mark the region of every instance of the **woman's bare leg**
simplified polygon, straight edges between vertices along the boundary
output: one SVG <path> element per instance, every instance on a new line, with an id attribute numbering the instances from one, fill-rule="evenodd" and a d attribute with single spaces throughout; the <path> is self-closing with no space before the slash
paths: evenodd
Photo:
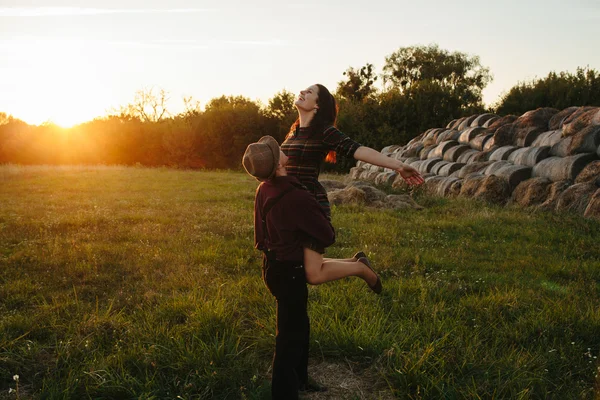
<path id="1" fill-rule="evenodd" d="M 304 248 L 304 263 L 307 281 L 309 284 L 316 285 L 340 279 L 345 277 L 354 276 L 362 278 L 370 286 L 374 285 L 377 280 L 377 275 L 363 263 L 356 261 L 343 261 L 336 259 L 328 259 L 324 262 L 323 255 L 308 248 Z"/>

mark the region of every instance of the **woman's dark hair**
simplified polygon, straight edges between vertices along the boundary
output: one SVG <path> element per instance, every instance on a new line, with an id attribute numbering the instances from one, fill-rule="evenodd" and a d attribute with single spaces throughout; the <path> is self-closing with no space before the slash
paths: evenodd
<path id="1" fill-rule="evenodd" d="M 312 132 L 322 132 L 327 128 L 331 126 L 336 126 L 337 116 L 339 108 L 335 99 L 328 89 L 324 86 L 320 84 L 315 84 L 318 88 L 318 96 L 317 105 L 319 106 L 316 113 L 310 122 L 309 126 Z M 334 163 L 336 162 L 336 157 L 335 152 L 331 151 L 326 157 L 326 161 Z M 298 118 L 292 125 L 290 129 L 290 135 L 294 133 L 300 124 L 300 119 Z"/>

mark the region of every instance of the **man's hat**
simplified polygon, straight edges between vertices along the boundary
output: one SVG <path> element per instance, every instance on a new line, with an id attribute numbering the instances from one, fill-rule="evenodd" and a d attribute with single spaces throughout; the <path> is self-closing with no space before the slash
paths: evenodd
<path id="1" fill-rule="evenodd" d="M 243 156 L 242 163 L 247 172 L 261 182 L 271 179 L 274 175 L 280 158 L 280 147 L 276 140 L 271 136 L 263 136 L 255 143 L 251 143 L 247 148 Z"/>

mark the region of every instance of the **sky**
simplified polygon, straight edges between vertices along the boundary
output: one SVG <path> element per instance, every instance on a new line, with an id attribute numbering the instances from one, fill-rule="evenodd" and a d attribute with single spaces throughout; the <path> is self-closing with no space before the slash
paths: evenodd
<path id="1" fill-rule="evenodd" d="M 348 67 L 358 68 L 371 62 L 380 75 L 386 57 L 404 46 L 437 44 L 443 49 L 479 56 L 481 64 L 489 68 L 495 80 L 483 91 L 483 102 L 490 105 L 517 83 L 545 77 L 550 71 L 575 71 L 578 66 L 600 70 L 600 0 L 507 0 L 492 3 L 470 0 L 372 0 L 366 1 L 344 0 L 223 0 L 217 1 L 193 0 L 80 0 L 0 0 L 0 111 L 33 124 L 51 121 L 66 127 L 92 119 L 133 101 L 135 91 L 152 88 L 166 90 L 170 96 L 169 108 L 174 114 L 183 110 L 183 96 L 191 96 L 203 106 L 211 99 L 223 95 L 240 95 L 265 103 L 283 89 L 296 93 L 313 83 L 321 83 L 333 91 Z"/>

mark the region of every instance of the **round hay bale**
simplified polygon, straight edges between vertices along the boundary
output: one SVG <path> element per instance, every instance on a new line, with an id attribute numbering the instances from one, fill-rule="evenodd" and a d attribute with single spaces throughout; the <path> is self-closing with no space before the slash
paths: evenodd
<path id="1" fill-rule="evenodd" d="M 544 159 L 534 166 L 532 174 L 533 177 L 545 177 L 554 182 L 567 180 L 574 181 L 577 176 L 585 167 L 588 164 L 596 159 L 596 154 L 580 154 L 567 157 L 552 157 Z"/>
<path id="2" fill-rule="evenodd" d="M 448 176 L 455 172 L 456 171 L 460 170 L 462 167 L 466 165 L 466 164 L 454 162 L 451 162 L 443 166 L 438 170 L 437 174 L 441 176 Z"/>
<path id="3" fill-rule="evenodd" d="M 572 137 L 564 137 L 550 148 L 550 155 L 555 156 L 561 157 L 565 157 L 569 155 L 569 148 L 572 141 Z"/>
<path id="4" fill-rule="evenodd" d="M 441 161 L 437 163 L 432 167 L 430 172 L 434 174 L 435 175 L 439 175 L 439 173 L 440 169 L 446 165 L 450 164 L 450 162 L 442 160 L 443 161 Z"/>
<path id="5" fill-rule="evenodd" d="M 475 162 L 464 166 L 459 170 L 458 177 L 462 179 L 463 178 L 464 178 L 468 175 L 473 174 L 471 173 L 481 172 L 491 164 L 494 162 L 490 161 L 484 161 L 482 162 Z"/>
<path id="6" fill-rule="evenodd" d="M 451 121 L 446 125 L 446 129 L 453 129 L 453 125 L 459 120 L 457 119 L 455 119 Z"/>
<path id="7" fill-rule="evenodd" d="M 508 124 L 500 127 L 494 132 L 493 140 L 494 145 L 500 146 L 513 145 L 515 141 L 514 138 L 514 129 L 515 129 L 513 124 Z"/>
<path id="8" fill-rule="evenodd" d="M 587 206 L 584 212 L 584 218 L 592 218 L 600 221 L 600 189 L 598 189 L 591 197 Z"/>
<path id="9" fill-rule="evenodd" d="M 440 181 L 437 191 L 437 195 L 441 197 L 446 197 L 450 195 L 450 193 L 452 185 L 461 180 L 457 178 L 451 177 L 445 177 L 444 179 Z"/>
<path id="10" fill-rule="evenodd" d="M 493 138 L 494 134 L 490 133 L 484 133 L 482 134 L 477 136 L 471 140 L 470 139 L 469 146 L 472 148 L 481 151 L 483 151 L 486 142 L 492 138 Z"/>
<path id="11" fill-rule="evenodd" d="M 473 197 L 479 187 L 485 176 L 481 174 L 477 173 L 473 173 L 466 176 L 463 180 L 461 189 L 460 196 L 469 197 Z"/>
<path id="12" fill-rule="evenodd" d="M 361 189 L 365 194 L 365 201 L 369 204 L 375 201 L 382 201 L 385 199 L 386 195 L 384 192 L 367 183 L 363 182 L 353 182 L 347 186 L 346 190 L 351 187 L 355 187 Z"/>
<path id="13" fill-rule="evenodd" d="M 366 175 L 364 180 L 368 181 L 373 182 L 376 178 L 382 171 L 369 171 Z"/>
<path id="14" fill-rule="evenodd" d="M 510 154 L 518 149 L 518 147 L 510 145 L 506 145 L 499 148 L 490 153 L 489 160 L 493 161 L 508 160 Z"/>
<path id="15" fill-rule="evenodd" d="M 502 117 L 497 120 L 493 123 L 489 124 L 486 128 L 487 128 L 489 132 L 494 133 L 501 127 L 507 125 L 512 125 L 518 118 L 517 116 L 513 115 L 508 115 L 503 117 Z"/>
<path id="16" fill-rule="evenodd" d="M 423 143 L 419 142 L 415 142 L 406 148 L 403 152 L 403 156 L 408 158 L 417 156 L 417 155 L 424 147 Z"/>
<path id="17" fill-rule="evenodd" d="M 500 117 L 498 116 L 494 116 L 486 121 L 483 125 L 481 125 L 482 127 L 487 128 L 500 119 Z"/>
<path id="18" fill-rule="evenodd" d="M 578 132 L 572 136 L 572 140 L 569 145 L 568 150 L 569 155 L 584 153 L 593 153 L 597 150 L 600 145 L 600 125 L 590 125 Z"/>
<path id="19" fill-rule="evenodd" d="M 425 147 L 437 144 L 436 141 L 435 137 L 435 133 L 433 130 L 429 130 L 427 135 L 423 138 L 422 142 Z"/>
<path id="20" fill-rule="evenodd" d="M 446 131 L 446 129 L 442 128 L 436 128 L 431 132 L 433 132 L 433 136 L 436 143 L 440 143 L 438 141 L 438 136 L 442 133 Z"/>
<path id="21" fill-rule="evenodd" d="M 355 180 L 359 179 L 360 175 L 363 171 L 363 169 L 358 167 L 352 167 L 350 170 L 349 177 L 350 175 L 350 179 Z"/>
<path id="22" fill-rule="evenodd" d="M 420 152 L 419 157 L 422 161 L 423 160 L 427 159 L 431 151 L 437 147 L 437 145 L 433 144 L 435 145 L 431 145 L 424 147 L 422 151 Z"/>
<path id="23" fill-rule="evenodd" d="M 508 165 L 513 165 L 513 164 L 506 160 L 501 160 L 497 161 L 493 161 L 484 171 L 483 169 L 483 174 L 486 175 L 492 175 L 501 168 Z"/>
<path id="24" fill-rule="evenodd" d="M 557 113 L 553 115 L 549 122 L 548 126 L 550 130 L 560 130 L 562 127 L 563 121 L 580 107 L 573 106 L 562 110 Z"/>
<path id="25" fill-rule="evenodd" d="M 460 125 L 467 117 L 463 117 L 455 120 L 453 120 L 453 124 L 446 128 L 450 129 L 454 129 L 458 130 L 458 128 Z"/>
<path id="26" fill-rule="evenodd" d="M 491 153 L 483 151 L 485 152 L 479 152 L 473 155 L 468 161 L 468 163 L 475 162 L 477 162 L 488 161 L 489 159 L 490 154 Z"/>
<path id="27" fill-rule="evenodd" d="M 462 188 L 463 179 L 458 179 L 452 183 L 448 191 L 448 196 L 455 197 L 459 196 Z"/>
<path id="28" fill-rule="evenodd" d="M 388 155 L 387 156 L 391 155 L 394 151 L 395 150 L 401 146 L 395 145 L 385 146 L 380 152 L 384 155 Z"/>
<path id="29" fill-rule="evenodd" d="M 486 113 L 478 116 L 474 119 L 470 126 L 473 127 L 480 127 L 484 125 L 487 121 L 495 117 L 498 117 L 494 114 L 490 113 Z"/>
<path id="30" fill-rule="evenodd" d="M 361 168 L 365 165 L 367 164 L 363 161 L 359 160 L 358 162 L 357 160 L 356 167 Z"/>
<path id="31" fill-rule="evenodd" d="M 361 189 L 357 187 L 353 186 L 349 186 L 343 189 L 334 190 L 328 193 L 328 199 L 331 205 L 352 204 L 366 204 L 366 193 Z"/>
<path id="32" fill-rule="evenodd" d="M 398 175 L 397 172 L 382 172 L 376 177 L 375 182 L 376 185 L 391 185 L 394 181 L 397 175 Z"/>
<path id="33" fill-rule="evenodd" d="M 420 161 L 420 158 L 418 157 L 411 157 L 404 160 L 403 163 L 410 165 L 413 165 L 411 164 L 417 161 Z"/>
<path id="34" fill-rule="evenodd" d="M 445 131 L 438 135 L 436 140 L 438 144 L 445 141 L 453 140 L 457 140 L 460 135 L 460 132 L 456 130 L 450 129 Z"/>
<path id="35" fill-rule="evenodd" d="M 510 188 L 510 192 L 520 183 L 532 177 L 531 176 L 532 168 L 530 167 L 518 165 L 506 165 L 501 167 L 492 174 L 506 180 L 509 184 Z"/>
<path id="36" fill-rule="evenodd" d="M 469 149 L 464 152 L 457 158 L 456 162 L 465 163 L 465 164 L 469 163 L 472 158 L 475 154 L 479 153 L 480 152 L 474 149 Z"/>
<path id="37" fill-rule="evenodd" d="M 571 186 L 564 190 L 558 197 L 555 208 L 558 211 L 566 211 L 575 212 L 581 215 L 584 214 L 592 196 L 598 189 L 594 183 L 579 183 Z"/>
<path id="38" fill-rule="evenodd" d="M 434 176 L 426 179 L 422 186 L 425 193 L 432 195 L 438 195 L 438 189 L 442 182 L 444 181 L 445 177 Z"/>
<path id="39" fill-rule="evenodd" d="M 501 146 L 496 145 L 495 142 L 493 134 L 490 135 L 493 135 L 484 142 L 482 151 L 486 152 L 490 152 Z"/>
<path id="40" fill-rule="evenodd" d="M 531 146 L 537 147 L 548 146 L 552 146 L 557 143 L 562 139 L 562 130 L 552 130 L 554 131 L 549 131 L 541 133 L 533 142 Z"/>
<path id="41" fill-rule="evenodd" d="M 431 158 L 438 158 L 436 157 L 442 158 L 445 152 L 452 147 L 453 147 L 459 144 L 456 140 L 449 140 L 451 141 L 446 141 L 439 143 L 437 147 L 429 153 L 428 157 Z"/>
<path id="42" fill-rule="evenodd" d="M 444 160 L 452 162 L 456 162 L 459 157 L 465 152 L 472 149 L 467 145 L 459 145 L 450 148 L 444 153 L 443 158 Z"/>
<path id="43" fill-rule="evenodd" d="M 397 209 L 411 209 L 420 210 L 425 208 L 418 204 L 408 195 L 388 195 L 383 202 L 386 206 L 386 208 Z"/>
<path id="44" fill-rule="evenodd" d="M 527 127 L 515 130 L 514 139 L 517 146 L 526 147 L 531 145 L 539 135 L 547 130 L 546 128 L 542 128 L 533 126 L 535 127 Z"/>
<path id="45" fill-rule="evenodd" d="M 429 173 L 432 172 L 433 167 L 443 159 L 438 157 L 439 158 L 434 158 L 425 160 L 419 167 L 418 169 L 421 174 Z"/>
<path id="46" fill-rule="evenodd" d="M 484 177 L 476 191 L 472 197 L 495 203 L 502 204 L 506 203 L 510 196 L 511 192 L 509 183 L 502 177 L 491 175 Z"/>
<path id="47" fill-rule="evenodd" d="M 340 181 L 334 180 L 320 180 L 319 182 L 327 192 L 337 189 L 342 189 L 348 186 L 344 183 Z"/>
<path id="48" fill-rule="evenodd" d="M 600 176 L 600 160 L 596 160 L 591 162 L 585 166 L 582 170 L 577 176 L 574 183 L 578 183 L 595 182 Z"/>
<path id="49" fill-rule="evenodd" d="M 600 125 L 600 108 L 596 107 L 583 107 L 573 113 L 567 118 L 563 124 L 563 137 L 572 136 L 581 130 L 588 126 L 595 125 Z"/>
<path id="50" fill-rule="evenodd" d="M 546 200 L 536 208 L 543 210 L 550 210 L 554 209 L 557 200 L 560 194 L 570 186 L 572 182 L 568 180 L 561 181 L 552 183 L 549 187 L 548 196 Z"/>
<path id="51" fill-rule="evenodd" d="M 549 153 L 551 148 L 548 145 L 543 147 L 527 147 L 516 150 L 509 155 L 508 160 L 512 162 L 517 165 L 520 165 L 532 167 L 534 166 L 544 159 L 548 158 L 550 155 Z"/>
<path id="52" fill-rule="evenodd" d="M 462 131 L 470 127 L 471 123 L 476 119 L 478 115 L 473 115 L 468 117 L 467 117 L 458 125 L 457 130 Z"/>
<path id="53" fill-rule="evenodd" d="M 549 122 L 552 117 L 560 111 L 554 108 L 544 107 L 545 108 L 540 108 L 526 112 L 517 119 L 514 123 L 515 131 L 519 132 L 525 128 L 537 127 L 543 129 L 539 132 L 544 132 L 549 130 Z"/>
<path id="54" fill-rule="evenodd" d="M 512 202 L 524 207 L 528 207 L 542 204 L 548 197 L 552 182 L 546 178 L 533 178 L 520 182 L 514 190 L 511 197 L 511 202 Z"/>
<path id="55" fill-rule="evenodd" d="M 483 134 L 487 132 L 488 131 L 484 128 L 480 127 L 472 127 L 470 128 L 464 129 L 466 130 L 460 132 L 458 139 L 459 143 L 467 145 L 472 140 L 476 137 Z"/>

